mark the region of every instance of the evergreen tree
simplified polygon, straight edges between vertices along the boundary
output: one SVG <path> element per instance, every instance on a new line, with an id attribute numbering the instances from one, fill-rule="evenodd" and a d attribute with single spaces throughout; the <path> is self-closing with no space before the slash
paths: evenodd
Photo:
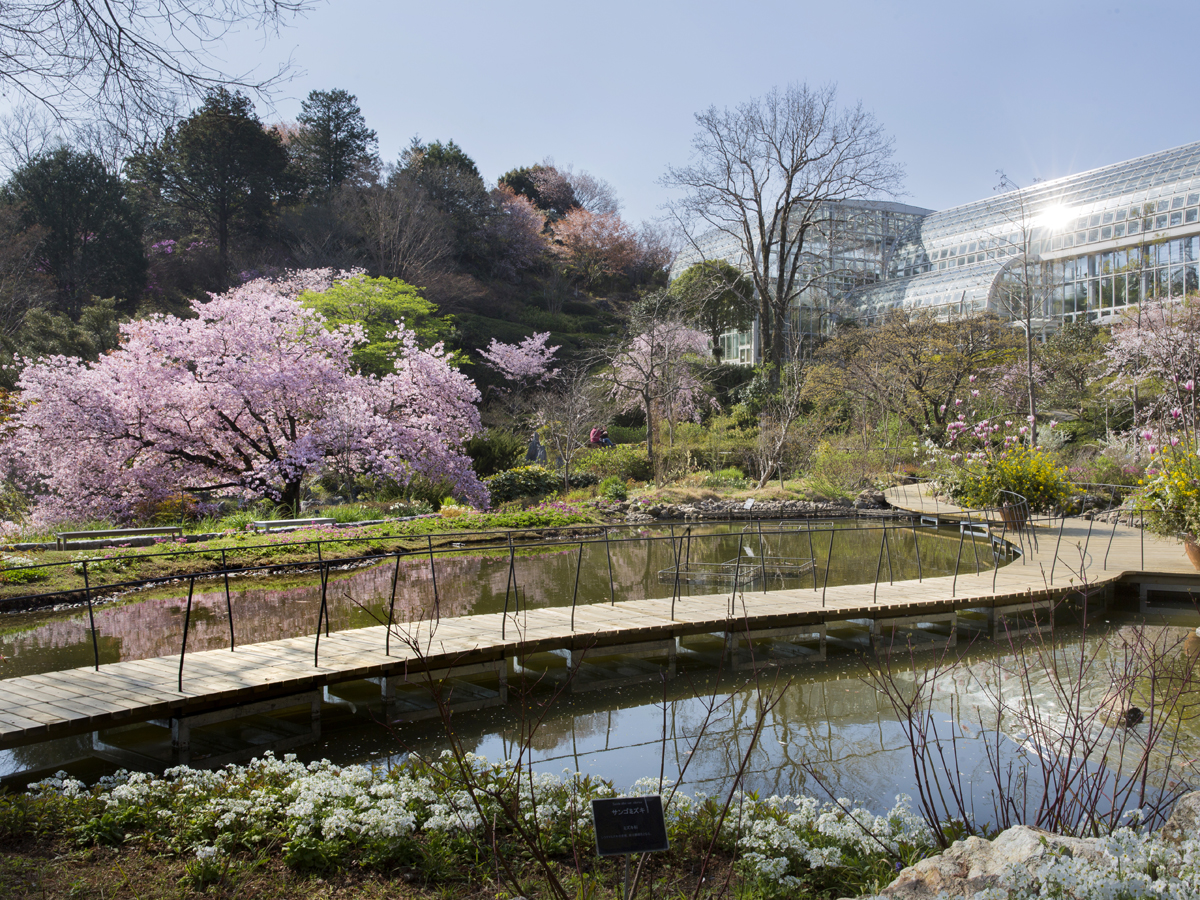
<path id="1" fill-rule="evenodd" d="M 355 96 L 340 88 L 329 91 L 312 90 L 303 104 L 298 120 L 300 127 L 287 146 L 296 171 L 309 193 L 316 195 L 327 195 L 344 183 L 378 162 L 376 154 L 377 138 L 375 131 L 367 127 Z"/>
<path id="2" fill-rule="evenodd" d="M 141 243 L 141 221 L 126 198 L 121 180 L 107 170 L 95 156 L 63 147 L 30 161 L 15 172 L 3 190 L 3 201 L 14 208 L 21 227 L 40 229 L 40 243 L 36 251 L 39 268 L 53 281 L 56 309 L 76 321 L 86 301 L 94 295 L 136 300 L 144 287 L 147 266 Z"/>
<path id="3" fill-rule="evenodd" d="M 140 191 L 139 202 L 159 218 L 164 230 L 194 228 L 217 242 L 221 272 L 228 272 L 230 238 L 235 234 L 259 234 L 274 211 L 274 203 L 286 183 L 287 156 L 278 134 L 266 131 L 246 95 L 219 88 L 208 95 L 200 109 L 171 129 L 153 150 L 130 158 L 128 174 Z"/>

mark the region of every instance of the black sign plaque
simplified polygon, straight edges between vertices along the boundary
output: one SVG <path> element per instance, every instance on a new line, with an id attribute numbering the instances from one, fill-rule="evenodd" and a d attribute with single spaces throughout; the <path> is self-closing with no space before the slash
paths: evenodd
<path id="1" fill-rule="evenodd" d="M 667 851 L 669 847 L 661 796 L 651 796 L 592 800 L 592 807 L 595 829 L 597 852 L 599 856 L 608 856 Z"/>

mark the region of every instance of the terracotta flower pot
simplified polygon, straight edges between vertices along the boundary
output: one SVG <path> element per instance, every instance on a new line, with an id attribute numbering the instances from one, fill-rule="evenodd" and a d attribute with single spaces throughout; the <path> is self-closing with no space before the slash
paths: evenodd
<path id="1" fill-rule="evenodd" d="M 1189 560 L 1197 570 L 1200 570 L 1200 544 L 1198 544 L 1195 537 L 1191 535 L 1182 535 L 1185 551 Z"/>

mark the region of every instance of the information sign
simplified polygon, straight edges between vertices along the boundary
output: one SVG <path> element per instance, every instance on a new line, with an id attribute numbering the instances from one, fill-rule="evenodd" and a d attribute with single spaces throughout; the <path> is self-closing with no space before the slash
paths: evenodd
<path id="1" fill-rule="evenodd" d="M 634 853 L 661 852 L 669 849 L 664 814 L 660 795 L 631 798 L 599 799 L 592 801 L 597 853 L 601 856 L 625 855 Z"/>

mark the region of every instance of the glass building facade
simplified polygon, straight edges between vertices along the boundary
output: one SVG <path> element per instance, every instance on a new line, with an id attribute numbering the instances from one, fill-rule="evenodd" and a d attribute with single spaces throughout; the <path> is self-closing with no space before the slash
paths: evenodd
<path id="1" fill-rule="evenodd" d="M 838 307 L 869 323 L 895 309 L 931 312 L 939 317 L 991 311 L 1009 320 L 1029 320 L 1043 334 L 1070 320 L 1112 321 L 1125 307 L 1149 298 L 1176 298 L 1200 288 L 1200 146 L 1198 142 L 937 212 L 892 204 L 844 203 L 839 218 L 848 224 L 844 234 L 835 233 L 823 249 L 829 277 L 797 301 L 797 317 L 802 321 L 806 311 Z M 742 265 L 736 253 L 714 256 Z"/>

